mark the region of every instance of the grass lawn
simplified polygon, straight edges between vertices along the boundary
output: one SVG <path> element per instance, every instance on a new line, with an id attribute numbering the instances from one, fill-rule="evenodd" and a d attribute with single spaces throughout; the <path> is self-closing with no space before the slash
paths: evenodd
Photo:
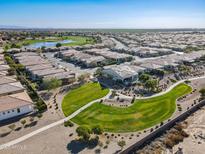
<path id="1" fill-rule="evenodd" d="M 101 98 L 105 96 L 109 93 L 109 89 L 105 89 L 101 87 L 99 83 L 88 83 L 80 87 L 69 92 L 64 98 L 62 104 L 62 109 L 64 113 L 65 116 L 69 116 L 72 113 L 77 110 L 81 107 L 94 100 Z"/>
<path id="2" fill-rule="evenodd" d="M 20 47 L 33 44 L 35 43 L 48 42 L 53 42 L 65 40 L 71 40 L 74 42 L 63 44 L 61 45 L 64 46 L 80 46 L 88 44 L 94 44 L 96 43 L 94 39 L 90 37 L 76 36 L 62 36 L 64 37 L 59 37 L 44 39 L 27 40 L 25 40 L 21 41 L 15 44 Z M 10 47 L 11 49 L 11 44 L 6 44 L 4 47 L 7 45 L 9 49 Z"/>
<path id="3" fill-rule="evenodd" d="M 67 44 L 63 44 L 63 46 L 80 46 L 88 44 L 95 44 L 96 43 L 94 39 L 89 37 L 75 36 L 66 36 L 61 38 L 64 40 L 70 40 L 75 41 Z"/>
<path id="4" fill-rule="evenodd" d="M 100 125 L 105 131 L 112 132 L 132 132 L 142 130 L 153 126 L 161 122 L 170 118 L 175 111 L 176 107 L 176 99 L 191 92 L 192 88 L 184 83 L 177 86 L 172 90 L 164 95 L 148 99 L 136 100 L 132 106 L 126 108 L 122 108 L 110 106 L 98 103 L 94 104 L 82 112 L 72 119 L 72 121 L 80 125 L 87 125 L 88 127 L 92 127 L 96 125 Z"/>

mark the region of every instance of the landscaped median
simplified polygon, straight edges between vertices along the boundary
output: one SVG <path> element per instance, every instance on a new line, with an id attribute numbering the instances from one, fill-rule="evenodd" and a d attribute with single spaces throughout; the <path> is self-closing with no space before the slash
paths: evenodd
<path id="1" fill-rule="evenodd" d="M 161 122 L 170 118 L 176 109 L 176 99 L 180 97 L 190 93 L 193 89 L 191 87 L 183 83 L 178 85 L 173 89 L 167 93 L 161 96 L 157 96 L 152 98 L 146 99 L 136 100 L 132 106 L 126 108 L 122 108 L 110 106 L 105 105 L 100 103 L 96 103 L 86 109 L 73 118 L 72 121 L 80 125 L 85 125 L 92 128 L 94 126 L 98 125 L 102 127 L 104 131 L 113 132 L 132 132 L 142 130 L 153 126 Z M 91 89 L 97 86 L 93 86 L 89 84 L 82 87 L 71 92 L 71 94 L 66 97 L 64 101 L 69 103 L 63 103 L 63 110 L 66 116 L 79 108 L 78 106 L 82 106 L 88 102 L 94 100 L 95 95 L 100 95 L 99 91 L 99 87 L 98 85 L 95 91 Z M 106 92 L 102 92 L 103 94 Z"/>
<path id="2" fill-rule="evenodd" d="M 65 116 L 68 116 L 83 106 L 87 104 L 92 101 L 102 98 L 108 94 L 110 89 L 104 88 L 98 83 L 88 83 L 86 84 L 85 84 L 80 87 L 69 92 L 68 93 L 64 98 L 62 104 L 62 109 L 64 113 Z"/>

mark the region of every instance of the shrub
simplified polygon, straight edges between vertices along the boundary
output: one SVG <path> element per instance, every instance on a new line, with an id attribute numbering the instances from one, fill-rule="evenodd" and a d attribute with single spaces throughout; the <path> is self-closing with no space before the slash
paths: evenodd
<path id="1" fill-rule="evenodd" d="M 99 143 L 99 138 L 100 137 L 96 136 L 95 137 L 90 139 L 89 144 L 89 145 L 93 145 L 97 146 Z"/>
<path id="2" fill-rule="evenodd" d="M 101 152 L 101 150 L 100 149 L 96 149 L 95 152 L 96 154 L 100 154 Z"/>
<path id="3" fill-rule="evenodd" d="M 98 142 L 98 145 L 101 147 L 103 147 L 103 143 L 102 142 Z"/>
<path id="4" fill-rule="evenodd" d="M 108 147 L 108 145 L 106 145 L 102 148 L 107 149 Z"/>
<path id="5" fill-rule="evenodd" d="M 187 80 L 184 82 L 187 84 L 191 83 L 191 81 Z"/>
<path id="6" fill-rule="evenodd" d="M 25 119 L 20 121 L 22 125 L 25 125 L 26 124 L 26 120 Z"/>
<path id="7" fill-rule="evenodd" d="M 119 144 L 117 145 L 121 147 L 122 150 L 123 148 L 126 144 L 127 143 L 123 140 L 120 141 L 116 144 Z"/>
<path id="8" fill-rule="evenodd" d="M 33 116 L 32 118 L 31 116 L 29 120 L 31 121 L 29 122 L 31 122 L 35 121 L 34 120 Z"/>
<path id="9" fill-rule="evenodd" d="M 175 145 L 173 141 L 169 139 L 166 139 L 164 142 L 164 143 L 166 146 L 166 147 L 171 149 L 174 145 Z"/>
<path id="10" fill-rule="evenodd" d="M 135 96 L 134 96 L 131 101 L 131 103 L 132 105 L 135 101 Z"/>
<path id="11" fill-rule="evenodd" d="M 11 130 L 14 130 L 16 126 L 15 124 L 12 124 L 8 126 Z"/>
<path id="12" fill-rule="evenodd" d="M 183 127 L 182 125 L 178 124 L 173 127 L 179 131 L 182 131 Z"/>
<path id="13" fill-rule="evenodd" d="M 48 80 L 43 80 L 43 81 L 42 85 L 43 89 L 50 91 L 50 90 L 55 89 L 61 86 L 62 85 L 62 81 L 55 78 L 52 78 Z"/>
<path id="14" fill-rule="evenodd" d="M 41 118 L 43 115 L 40 113 L 38 113 L 37 116 L 39 118 Z"/>
<path id="15" fill-rule="evenodd" d="M 176 83 L 176 80 L 171 78 L 170 77 L 170 81 L 173 83 Z"/>
<path id="16" fill-rule="evenodd" d="M 64 126 L 66 127 L 70 126 L 68 127 L 73 127 L 75 125 L 70 121 L 69 120 L 64 122 Z"/>
<path id="17" fill-rule="evenodd" d="M 99 126 L 96 126 L 92 128 L 92 132 L 95 134 L 98 134 L 99 135 L 103 133 L 103 129 Z"/>
<path id="18" fill-rule="evenodd" d="M 91 130 L 88 128 L 84 126 L 79 126 L 76 130 L 76 132 L 80 138 L 81 136 L 84 141 L 88 141 L 90 137 Z"/>
<path id="19" fill-rule="evenodd" d="M 182 136 L 187 137 L 189 136 L 189 134 L 182 130 L 181 133 Z"/>

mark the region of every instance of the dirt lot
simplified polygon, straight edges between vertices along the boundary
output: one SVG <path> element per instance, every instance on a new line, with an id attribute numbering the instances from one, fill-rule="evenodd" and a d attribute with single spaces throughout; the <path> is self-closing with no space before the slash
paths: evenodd
<path id="1" fill-rule="evenodd" d="M 57 110 L 55 109 L 56 105 L 55 103 L 54 105 L 53 94 L 51 97 L 46 103 L 48 106 L 48 110 L 45 112 L 41 114 L 44 115 L 40 118 L 39 119 L 36 115 L 33 119 L 38 123 L 30 127 L 23 127 L 27 124 L 30 123 L 30 118 L 31 116 L 24 117 L 11 124 L 9 124 L 9 123 L 5 125 L 0 127 L 0 132 L 6 132 L 11 131 L 11 133 L 4 137 L 1 137 L 0 140 L 0 144 L 5 143 L 12 140 L 22 136 L 40 128 L 47 125 L 57 121 L 65 117 L 64 116 L 62 113 L 60 105 L 64 94 L 58 94 L 56 98 L 56 103 L 58 104 L 58 108 Z M 21 129 L 13 131 L 8 127 L 11 125 L 12 125 L 15 124 L 15 128 L 20 127 L 21 127 Z M 26 120 L 26 124 L 24 125 L 20 124 L 22 120 Z M 52 93 L 55 94 L 55 92 Z"/>
<path id="2" fill-rule="evenodd" d="M 189 135 L 191 135 L 187 138 L 185 138 L 183 142 L 178 144 L 178 145 L 173 148 L 173 153 L 177 151 L 178 151 L 179 148 L 182 148 L 183 153 L 186 154 L 204 154 L 205 148 L 205 108 L 202 109 L 194 114 L 194 115 L 188 118 L 187 120 L 189 124 L 188 128 L 186 130 Z"/>

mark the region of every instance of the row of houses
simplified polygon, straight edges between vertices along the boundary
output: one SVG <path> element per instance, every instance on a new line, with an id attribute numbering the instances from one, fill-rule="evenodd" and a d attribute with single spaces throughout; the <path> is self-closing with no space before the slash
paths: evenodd
<path id="1" fill-rule="evenodd" d="M 114 63 L 119 64 L 124 62 L 128 62 L 134 59 L 133 58 L 131 55 L 119 53 L 113 52 L 109 49 L 107 48 L 100 49 L 94 48 L 93 49 L 87 50 L 85 50 L 86 53 L 97 56 L 102 56 L 107 59 L 113 62 Z"/>
<path id="2" fill-rule="evenodd" d="M 129 55 L 125 54 L 122 54 L 110 51 L 108 48 L 98 49 L 99 48 L 95 48 L 93 49 L 88 49 L 83 51 L 79 51 L 72 49 L 73 50 L 62 51 L 57 53 L 56 56 L 60 58 L 69 62 L 71 62 L 77 65 L 79 65 L 83 67 L 93 67 L 104 66 L 112 64 L 120 64 L 124 62 L 128 62 L 134 59 L 133 58 L 133 57 Z"/>
<path id="3" fill-rule="evenodd" d="M 132 54 L 143 58 L 154 57 L 166 55 L 173 54 L 173 50 L 164 48 L 158 48 L 142 47 L 134 47 L 130 46 L 130 49 L 127 51 Z"/>
<path id="4" fill-rule="evenodd" d="M 77 65 L 79 65 L 83 67 L 93 67 L 102 66 L 106 63 L 106 59 L 104 57 L 100 56 L 93 56 L 86 53 L 84 53 L 80 51 L 75 50 L 73 49 L 74 50 L 63 51 L 65 52 L 60 52 L 57 54 L 57 58 L 58 57 L 66 61 L 74 63 Z"/>
<path id="5" fill-rule="evenodd" d="M 12 48 L 7 50 L 8 53 L 14 53 L 29 52 L 36 52 L 37 49 L 36 48 L 28 47 L 23 47 L 19 48 Z M 61 46 L 63 47 L 50 47 L 42 48 L 42 51 L 45 52 L 55 52 L 67 50 L 71 48 L 72 47 Z"/>
<path id="6" fill-rule="evenodd" d="M 120 33 L 112 34 L 111 38 L 112 37 L 121 42 L 126 46 L 128 50 L 140 47 L 146 47 L 162 49 L 168 49 L 181 52 L 185 52 L 183 51 L 189 46 L 196 46 L 194 47 L 200 46 L 204 46 L 204 41 L 203 41 L 205 37 L 204 32 L 157 32 L 150 32 L 146 33 Z M 117 50 L 119 49 L 118 47 Z"/>
<path id="7" fill-rule="evenodd" d="M 17 62 L 23 65 L 28 73 L 31 80 L 36 81 L 48 80 L 52 78 L 55 78 L 63 81 L 64 84 L 67 84 L 73 82 L 75 79 L 75 73 L 72 72 L 72 71 L 65 69 L 59 68 L 53 65 L 47 60 L 41 57 L 38 53 L 32 52 L 20 52 L 22 53 L 17 53 L 13 55 L 13 57 L 15 60 Z"/>
<path id="8" fill-rule="evenodd" d="M 32 101 L 26 92 L 25 88 L 23 87 L 21 83 L 16 80 L 16 76 L 9 76 L 8 70 L 10 69 L 9 67 L 4 60 L 4 56 L 2 53 L 3 51 L 4 50 L 0 49 L 0 121 L 6 120 L 12 118 L 26 114 L 27 114 L 33 111 L 34 110 Z"/>
<path id="9" fill-rule="evenodd" d="M 164 57 L 157 58 L 153 59 L 146 60 L 142 62 L 133 62 L 132 64 L 128 63 L 123 63 L 125 64 L 107 66 L 103 68 L 102 72 L 102 76 L 110 79 L 114 81 L 114 82 L 121 83 L 125 85 L 131 85 L 137 82 L 139 74 L 146 71 L 159 70 L 168 69 L 172 70 L 176 70 L 177 68 L 176 66 L 180 64 L 181 63 L 191 63 L 195 61 L 195 59 L 197 59 L 204 55 L 205 51 L 197 51 L 199 52 L 195 52 L 187 54 L 175 54 Z"/>
<path id="10" fill-rule="evenodd" d="M 175 69 L 178 64 L 187 63 L 192 63 L 197 59 L 204 55 L 205 51 L 201 50 L 203 51 L 199 51 L 190 53 L 179 54 L 175 54 L 169 55 L 165 57 L 161 57 L 153 59 L 146 60 L 141 63 L 140 66 L 146 68 L 150 70 L 153 69 L 171 69 L 171 70 Z M 137 65 L 139 65 L 138 63 Z"/>

